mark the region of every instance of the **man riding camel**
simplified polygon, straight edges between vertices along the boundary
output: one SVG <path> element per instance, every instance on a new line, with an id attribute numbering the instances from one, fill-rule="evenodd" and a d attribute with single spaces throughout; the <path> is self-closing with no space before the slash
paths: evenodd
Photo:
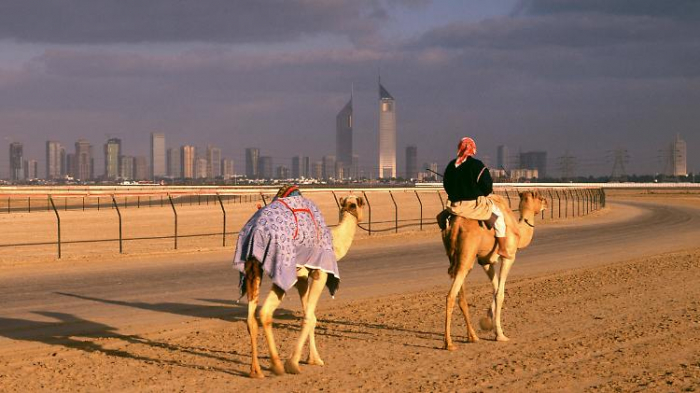
<path id="1" fill-rule="evenodd" d="M 503 213 L 495 203 L 488 197 L 493 191 L 493 181 L 488 169 L 482 162 L 474 157 L 477 151 L 473 138 L 465 137 L 459 142 L 457 158 L 451 161 L 446 167 L 443 178 L 443 185 L 450 203 L 446 210 L 449 214 L 482 221 L 496 221 L 493 225 L 498 246 L 497 254 L 504 258 L 510 259 L 513 257 L 506 251 L 506 226 Z M 446 223 L 439 218 L 439 223 L 441 227 Z M 442 212 L 440 216 L 444 217 Z"/>

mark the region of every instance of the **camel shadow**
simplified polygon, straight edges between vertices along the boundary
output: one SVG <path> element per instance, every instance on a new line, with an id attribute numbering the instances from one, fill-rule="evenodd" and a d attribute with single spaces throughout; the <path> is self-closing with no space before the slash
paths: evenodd
<path id="1" fill-rule="evenodd" d="M 135 354 L 121 349 L 109 349 L 97 342 L 102 339 L 116 339 L 132 344 L 136 344 L 173 351 L 178 351 L 209 358 L 242 364 L 242 362 L 232 359 L 209 354 L 195 348 L 174 345 L 149 339 L 136 335 L 127 335 L 118 333 L 116 328 L 108 325 L 80 318 L 71 314 L 46 311 L 36 311 L 35 314 L 54 319 L 56 321 L 46 322 L 12 318 L 0 317 L 0 335 L 16 341 L 38 342 L 54 346 L 59 346 L 88 353 L 99 353 L 114 357 L 141 361 L 146 363 L 202 369 L 198 366 L 184 364 L 179 361 L 162 359 Z M 236 376 L 245 376 L 243 372 L 229 370 L 210 366 L 210 370 Z"/>

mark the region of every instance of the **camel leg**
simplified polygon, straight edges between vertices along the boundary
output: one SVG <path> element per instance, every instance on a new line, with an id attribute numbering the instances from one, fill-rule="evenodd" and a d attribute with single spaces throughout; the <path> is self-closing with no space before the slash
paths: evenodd
<path id="1" fill-rule="evenodd" d="M 315 329 L 312 329 L 309 335 L 309 356 L 307 359 L 307 364 L 312 365 L 317 365 L 322 366 L 325 364 L 318 353 L 315 341 L 314 332 Z M 309 286 L 308 282 L 308 278 L 304 277 L 304 278 L 299 277 L 296 284 L 304 312 L 304 315 L 306 315 L 308 302 L 309 292 L 308 290 Z"/>
<path id="2" fill-rule="evenodd" d="M 494 263 L 489 263 L 482 266 L 490 281 L 492 285 L 492 301 L 490 309 L 488 310 L 486 319 L 481 322 L 482 328 L 487 329 L 493 329 L 493 319 L 496 307 L 499 282 L 499 280 Z"/>
<path id="3" fill-rule="evenodd" d="M 260 311 L 260 318 L 268 345 L 271 359 L 271 368 L 274 374 L 279 375 L 284 374 L 284 369 L 277 350 L 272 329 L 272 318 L 275 310 L 281 302 L 284 296 L 284 291 L 276 285 L 273 284 L 271 290 Z"/>
<path id="4" fill-rule="evenodd" d="M 468 333 L 468 342 L 474 343 L 479 341 L 479 338 L 473 328 L 470 320 L 469 309 L 467 299 L 466 286 L 464 283 L 461 288 L 459 299 L 459 306 L 464 316 L 467 327 Z"/>
<path id="5" fill-rule="evenodd" d="M 291 357 L 285 363 L 285 371 L 292 374 L 296 374 L 300 373 L 299 363 L 305 342 L 315 327 L 316 322 L 315 311 L 317 304 L 326 282 L 328 274 L 320 270 L 315 270 L 310 273 L 311 280 L 308 291 L 308 299 L 305 312 L 300 336 Z"/>
<path id="6" fill-rule="evenodd" d="M 245 279 L 246 290 L 248 299 L 248 305 L 247 326 L 251 341 L 252 352 L 251 357 L 251 370 L 249 376 L 252 378 L 264 378 L 258 359 L 257 337 L 258 331 L 258 323 L 255 317 L 255 313 L 259 298 L 259 290 L 261 282 L 261 277 L 262 273 L 258 262 L 254 260 L 246 262 L 245 268 L 246 272 Z"/>
<path id="7" fill-rule="evenodd" d="M 445 335 L 444 340 L 444 349 L 449 350 L 454 350 L 455 348 L 451 339 L 451 324 L 452 314 L 456 298 L 461 289 L 464 282 L 467 276 L 471 270 L 476 256 L 476 250 L 467 250 L 466 252 L 455 254 L 454 257 L 463 258 L 458 264 L 453 264 L 458 270 L 454 277 L 452 285 L 446 299 Z"/>
<path id="8" fill-rule="evenodd" d="M 503 333 L 501 322 L 501 315 L 505 292 L 505 285 L 508 274 L 515 259 L 509 259 L 501 258 L 501 266 L 498 283 L 498 292 L 496 298 L 496 305 L 494 314 L 494 318 L 496 331 L 496 341 L 508 341 L 509 339 Z"/>

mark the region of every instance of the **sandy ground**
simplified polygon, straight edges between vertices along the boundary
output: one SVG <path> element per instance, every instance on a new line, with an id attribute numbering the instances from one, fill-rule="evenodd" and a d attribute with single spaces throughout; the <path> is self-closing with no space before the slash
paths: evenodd
<path id="1" fill-rule="evenodd" d="M 265 380 L 248 380 L 250 348 L 243 315 L 245 304 L 233 302 L 234 296 L 200 300 L 219 312 L 212 316 L 166 319 L 162 311 L 173 312 L 170 308 L 149 306 L 150 298 L 95 306 L 129 309 L 136 318 L 147 318 L 139 328 L 120 328 L 86 312 L 68 312 L 49 303 L 31 318 L 1 317 L 0 391 L 15 392 L 38 391 L 364 391 L 599 391 L 700 391 L 700 247 L 660 254 L 643 249 L 645 256 L 624 258 L 624 244 L 611 245 L 601 242 L 598 248 L 623 248 L 611 262 L 589 263 L 582 252 L 557 271 L 533 268 L 531 275 L 515 274 L 507 288 L 504 328 L 511 341 L 506 343 L 493 342 L 493 333 L 478 330 L 482 341 L 468 345 L 462 316 L 456 308 L 453 330 L 458 349 L 454 352 L 441 351 L 446 285 L 417 289 L 402 287 L 402 295 L 382 295 L 382 290 L 372 289 L 373 296 L 352 295 L 352 279 L 346 288 L 349 300 L 322 304 L 316 336 L 326 367 L 305 366 L 302 375 L 275 377 L 269 372 L 264 339 L 260 339 Z M 607 222 L 613 232 L 617 221 L 647 214 L 631 208 L 598 213 L 581 221 L 553 223 L 541 243 L 569 247 L 565 234 L 574 229 L 585 233 Z M 298 299 L 287 299 L 276 315 L 275 331 L 282 356 L 289 355 L 300 326 Z M 490 303 L 489 289 L 482 272 L 475 271 L 470 286 L 471 315 L 478 320 Z M 362 240 L 354 251 L 360 256 L 388 243 L 405 242 L 412 234 Z M 27 292 L 31 292 L 31 269 L 5 269 L 1 273 L 27 282 Z M 678 205 L 700 208 L 699 197 L 679 197 Z M 634 199 L 659 204 L 660 199 L 652 195 Z M 19 311 L 23 294 L 17 294 L 11 301 Z M 591 252 L 594 256 L 596 245 L 572 245 Z M 95 269 L 86 262 L 77 264 L 75 269 Z M 139 261 L 124 260 L 123 269 Z M 594 267 L 570 268 L 578 263 Z M 425 233 L 412 240 L 420 244 Z M 692 244 L 692 239 L 684 239 L 683 245 Z M 667 237 L 656 241 L 670 243 Z M 109 265 L 115 272 L 121 267 Z"/>

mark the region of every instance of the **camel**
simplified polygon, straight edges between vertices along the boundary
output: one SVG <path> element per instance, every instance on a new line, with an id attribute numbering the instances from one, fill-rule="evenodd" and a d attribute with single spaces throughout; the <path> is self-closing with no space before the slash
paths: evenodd
<path id="1" fill-rule="evenodd" d="M 259 315 L 265 337 L 269 348 L 271 361 L 271 369 L 275 375 L 281 375 L 285 373 L 296 374 L 301 372 L 299 363 L 306 340 L 309 340 L 309 355 L 306 364 L 323 366 L 324 362 L 319 355 L 315 342 L 314 331 L 316 322 L 315 309 L 328 277 L 328 273 L 320 269 L 312 269 L 297 265 L 297 280 L 295 284 L 301 300 L 304 316 L 300 335 L 292 354 L 286 361 L 283 367 L 276 347 L 272 329 L 272 321 L 273 313 L 280 304 L 285 294 L 283 289 L 274 284 L 260 311 Z M 340 200 L 340 221 L 337 227 L 331 229 L 333 253 L 338 261 L 346 255 L 353 241 L 358 223 L 362 220 L 363 197 L 349 196 Z M 249 376 L 253 378 L 264 378 L 258 360 L 257 341 L 258 325 L 255 315 L 263 271 L 258 260 L 251 258 L 245 262 L 245 284 L 248 297 L 248 310 L 247 325 L 251 340 L 252 354 L 251 370 Z"/>
<path id="2" fill-rule="evenodd" d="M 486 272 L 493 286 L 493 300 L 487 317 L 481 320 L 481 328 L 490 329 L 495 321 L 496 340 L 501 342 L 510 340 L 504 335 L 501 323 L 501 316 L 506 279 L 514 261 L 518 249 L 526 248 L 531 242 L 534 234 L 534 217 L 547 207 L 547 201 L 536 192 L 520 192 L 520 201 L 519 206 L 520 218 L 516 221 L 515 216 L 503 198 L 497 195 L 489 196 L 505 214 L 507 229 L 507 250 L 514 258 L 506 259 L 496 254 L 498 245 L 495 240 L 494 231 L 481 227 L 478 221 L 457 216 L 451 216 L 449 227 L 442 231 L 443 243 L 450 262 L 449 274 L 453 279 L 452 285 L 446 299 L 446 309 L 444 349 L 455 350 L 451 337 L 451 322 L 455 299 L 459 293 L 459 306 L 464 316 L 468 332 L 468 342 L 477 342 L 479 339 L 471 324 L 464 282 L 471 270 L 476 259 Z M 501 260 L 500 275 L 496 271 L 496 263 Z"/>

